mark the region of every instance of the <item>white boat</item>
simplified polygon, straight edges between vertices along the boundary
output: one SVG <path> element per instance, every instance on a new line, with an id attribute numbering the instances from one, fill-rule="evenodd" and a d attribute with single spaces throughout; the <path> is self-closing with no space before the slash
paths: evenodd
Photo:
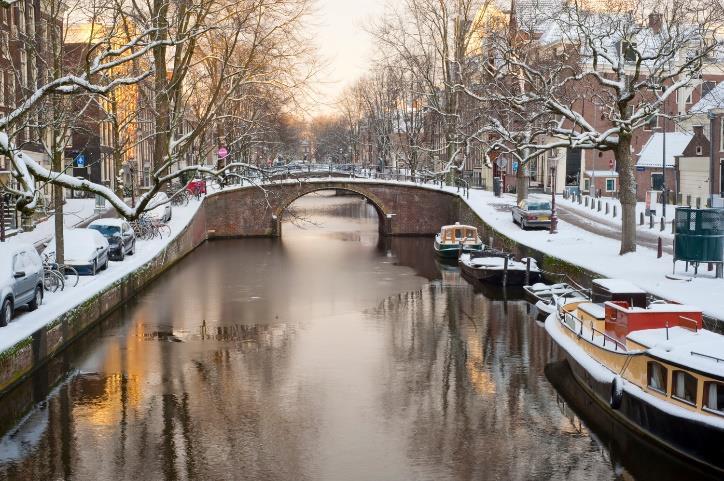
<path id="1" fill-rule="evenodd" d="M 528 258 L 517 261 L 503 253 L 487 250 L 482 255 L 468 254 L 461 254 L 459 261 L 462 272 L 473 279 L 482 282 L 489 282 L 498 284 L 522 286 L 526 281 L 526 275 L 530 276 L 528 281 L 538 281 L 541 276 L 541 272 L 534 259 L 530 258 L 530 269 L 528 272 Z"/>

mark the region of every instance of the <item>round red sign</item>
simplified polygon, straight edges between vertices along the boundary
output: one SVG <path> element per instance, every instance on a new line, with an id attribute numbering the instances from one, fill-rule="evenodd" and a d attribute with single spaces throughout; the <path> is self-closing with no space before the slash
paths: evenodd
<path id="1" fill-rule="evenodd" d="M 223 147 L 220 147 L 218 150 L 218 157 L 220 158 L 224 158 L 228 155 L 228 151 L 227 148 Z"/>

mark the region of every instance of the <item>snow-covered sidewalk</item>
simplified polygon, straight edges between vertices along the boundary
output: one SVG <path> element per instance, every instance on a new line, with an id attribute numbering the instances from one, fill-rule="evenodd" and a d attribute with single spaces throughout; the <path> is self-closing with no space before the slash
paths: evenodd
<path id="1" fill-rule="evenodd" d="M 95 209 L 95 199 L 67 199 L 64 208 L 64 224 L 66 228 L 72 228 L 83 224 L 99 217 Z M 31 244 L 37 246 L 51 239 L 54 235 L 54 215 L 51 215 L 45 220 L 37 224 L 33 230 L 28 232 L 17 232 L 10 238 L 20 242 Z"/>
<path id="2" fill-rule="evenodd" d="M 28 337 L 42 327 L 106 289 L 115 282 L 149 262 L 167 245 L 180 234 L 189 223 L 200 206 L 201 202 L 192 200 L 187 207 L 173 207 L 173 219 L 168 223 L 173 234 L 169 237 L 147 241 L 138 240 L 135 255 L 126 257 L 122 262 L 110 262 L 107 270 L 99 272 L 96 276 L 81 276 L 78 284 L 75 288 L 66 286 L 65 290 L 54 293 L 46 292 L 43 303 L 36 311 L 30 312 L 24 309 L 19 309 L 13 319 L 6 327 L 0 328 L 0 352 L 4 351 L 23 339 Z M 19 239 L 13 238 L 7 242 L 16 242 L 20 239 L 24 242 L 31 242 L 26 238 L 20 237 Z"/>
<path id="3" fill-rule="evenodd" d="M 677 263 L 676 275 L 688 278 L 684 281 L 667 279 L 666 275 L 672 273 L 673 256 L 666 254 L 658 260 L 656 250 L 641 247 L 634 253 L 619 256 L 620 242 L 595 234 L 561 221 L 558 227 L 558 234 L 551 235 L 547 230 L 525 231 L 512 222 L 510 207 L 514 205 L 516 199 L 509 194 L 497 199 L 491 192 L 470 190 L 470 199 L 465 199 L 469 206 L 486 222 L 502 234 L 517 242 L 599 274 L 603 277 L 627 279 L 650 293 L 669 300 L 702 308 L 707 315 L 724 321 L 724 280 L 715 279 L 713 273 L 700 268 L 698 277 L 694 278 L 691 269 L 688 274 L 684 273 L 684 262 Z"/>

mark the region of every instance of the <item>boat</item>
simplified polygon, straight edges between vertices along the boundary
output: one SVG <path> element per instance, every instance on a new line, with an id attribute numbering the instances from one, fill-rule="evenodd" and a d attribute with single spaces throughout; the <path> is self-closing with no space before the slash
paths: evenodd
<path id="1" fill-rule="evenodd" d="M 657 301 L 642 307 L 634 305 L 628 300 L 606 300 L 600 304 L 593 299 L 558 303 L 556 312 L 548 316 L 545 322 L 546 330 L 563 351 L 577 384 L 597 404 L 634 432 L 720 476 L 724 476 L 724 352 L 724 336 L 703 328 L 703 314 L 701 308 Z M 636 298 L 640 290 L 629 293 L 624 292 L 625 282 L 606 282 L 610 294 L 624 298 Z"/>
<path id="2" fill-rule="evenodd" d="M 530 285 L 524 285 L 523 288 L 526 294 L 527 300 L 533 304 L 543 313 L 547 315 L 555 312 L 556 308 L 556 303 L 564 299 L 568 301 L 589 299 L 586 291 L 567 283 L 547 284 L 541 282 Z"/>
<path id="3" fill-rule="evenodd" d="M 440 233 L 436 235 L 434 243 L 434 250 L 439 257 L 445 259 L 458 259 L 461 253 L 478 253 L 483 251 L 484 247 L 479 235 L 476 227 L 457 223 L 453 225 L 442 226 Z"/>
<path id="4" fill-rule="evenodd" d="M 487 248 L 481 253 L 462 254 L 459 259 L 459 263 L 462 273 L 475 281 L 494 283 L 509 286 L 521 286 L 527 283 L 540 281 L 541 273 L 534 259 L 525 258 L 520 261 L 515 260 L 507 254 Z"/>

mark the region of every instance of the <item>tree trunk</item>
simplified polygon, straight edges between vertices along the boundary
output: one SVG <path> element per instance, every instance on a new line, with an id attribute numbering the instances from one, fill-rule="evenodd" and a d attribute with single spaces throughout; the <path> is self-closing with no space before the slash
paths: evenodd
<path id="1" fill-rule="evenodd" d="M 621 242 L 620 255 L 635 251 L 637 246 L 636 237 L 636 191 L 637 187 L 631 153 L 631 135 L 623 132 L 620 136 L 618 145 L 615 152 L 619 177 L 619 197 L 622 208 L 622 221 Z"/>
<path id="2" fill-rule="evenodd" d="M 64 230 L 63 187 L 54 183 L 52 188 L 53 204 L 55 209 L 54 220 L 55 242 L 56 248 L 55 252 L 56 262 L 60 264 L 64 264 Z M 52 162 L 54 171 L 59 172 L 63 172 L 62 157 L 62 153 L 54 150 Z"/>
<path id="3" fill-rule="evenodd" d="M 526 166 L 519 163 L 518 169 L 516 175 L 516 184 L 517 202 L 518 204 L 522 201 L 527 199 L 528 195 L 529 185 L 529 178 L 527 174 L 528 170 Z"/>

